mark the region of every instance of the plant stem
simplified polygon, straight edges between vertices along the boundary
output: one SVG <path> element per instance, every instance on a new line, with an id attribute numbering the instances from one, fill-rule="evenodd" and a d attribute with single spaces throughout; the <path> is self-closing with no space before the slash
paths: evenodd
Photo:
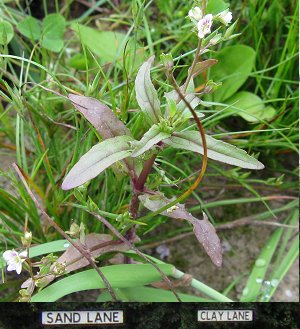
<path id="1" fill-rule="evenodd" d="M 130 203 L 129 211 L 133 220 L 137 218 L 138 214 L 138 210 L 140 202 L 138 197 L 140 193 L 142 193 L 148 176 L 152 169 L 155 160 L 157 155 L 157 153 L 155 153 L 145 162 L 144 167 L 138 178 L 134 181 L 133 182 L 133 196 Z M 135 239 L 135 234 L 136 226 L 132 226 L 127 232 L 126 235 L 126 239 L 127 239 L 131 242 Z"/>
<path id="2" fill-rule="evenodd" d="M 198 44 L 195 55 L 194 59 L 189 71 L 188 72 L 188 76 L 186 81 L 184 85 L 183 92 L 184 95 L 186 91 L 190 81 L 193 75 L 194 70 L 198 60 L 198 58 L 200 54 L 201 49 L 202 39 L 199 39 Z"/>
<path id="3" fill-rule="evenodd" d="M 73 241 L 62 229 L 47 213 L 35 197 L 31 191 L 22 173 L 22 171 L 17 164 L 13 163 L 12 166 L 18 175 L 22 182 L 26 190 L 38 209 L 39 209 L 44 217 L 48 220 L 49 224 L 55 228 L 58 233 L 62 236 L 75 248 L 81 253 L 83 257 L 87 259 L 90 265 L 94 268 L 101 278 L 108 290 L 113 300 L 116 301 L 117 299 L 112 287 L 109 282 L 100 269 L 96 264 L 89 251 L 80 243 Z"/>
<path id="4" fill-rule="evenodd" d="M 203 293 L 217 301 L 222 302 L 233 302 L 233 300 L 232 300 L 215 290 L 201 282 L 193 278 L 190 285 L 197 290 Z M 185 275 L 185 274 L 177 269 L 176 268 L 172 276 L 177 279 L 179 279 Z"/>

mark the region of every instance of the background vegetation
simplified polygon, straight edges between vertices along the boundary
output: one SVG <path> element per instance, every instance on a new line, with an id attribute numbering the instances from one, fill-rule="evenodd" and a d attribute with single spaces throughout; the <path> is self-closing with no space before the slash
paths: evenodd
<path id="1" fill-rule="evenodd" d="M 192 2 L 159 0 L 153 1 L 83 1 L 38 1 L 28 5 L 27 2 L 0 1 L 1 64 L 0 69 L 0 125 L 1 166 L 0 217 L 1 250 L 20 248 L 20 237 L 26 226 L 33 232 L 33 244 L 41 244 L 62 238 L 48 226 L 9 163 L 16 162 L 22 169 L 30 186 L 43 205 L 46 211 L 64 230 L 68 230 L 72 221 L 84 223 L 88 232 L 107 233 L 105 228 L 85 211 L 92 200 L 120 231 L 126 223 L 118 215 L 127 210 L 131 195 L 128 178 L 109 170 L 90 183 L 87 190 L 63 192 L 60 186 L 65 173 L 99 140 L 95 131 L 62 95 L 74 92 L 94 97 L 106 103 L 132 130 L 135 138 L 140 138 L 145 129 L 142 116 L 137 113 L 137 105 L 133 91 L 134 81 L 139 65 L 153 53 L 158 59 L 161 52 L 169 52 L 177 59 L 176 66 L 184 68 L 191 60 L 191 51 L 195 48 L 196 37 L 190 30 L 191 24 L 186 17 Z M 276 222 L 293 226 L 297 225 L 298 151 L 298 114 L 297 55 L 298 1 L 276 1 L 231 1 L 230 5 L 235 18 L 239 18 L 236 31 L 241 33 L 238 39 L 227 41 L 227 46 L 241 44 L 252 47 L 256 53 L 254 69 L 240 89 L 261 97 L 262 109 L 257 121 L 246 120 L 233 108 L 216 106 L 205 108 L 204 112 L 209 119 L 203 121 L 205 129 L 208 133 L 257 155 L 266 168 L 262 172 L 247 171 L 210 161 L 208 170 L 201 186 L 189 201 L 190 211 L 201 216 L 202 208 L 216 227 L 250 215 L 250 220 Z M 245 289 L 252 290 L 258 276 L 270 281 L 276 279 L 280 282 L 298 256 L 298 236 L 294 228 L 270 226 L 258 259 L 264 258 L 263 270 L 250 258 Z M 155 170 L 149 177 L 148 186 L 153 188 L 163 183 L 162 191 L 169 196 L 179 195 L 189 187 L 192 175 L 200 168 L 199 157 L 189 153 L 166 150 L 157 160 Z M 191 227 L 171 222 L 163 216 L 156 216 L 138 231 L 141 241 L 138 246 L 145 248 L 191 231 Z M 16 298 L 21 281 L 18 277 L 1 285 L 2 301 L 10 301 Z M 260 285 L 253 300 L 269 301 L 276 288 L 264 291 Z M 237 298 L 233 289 L 240 277 L 235 277 L 224 293 Z M 163 75 L 163 70 L 157 67 L 153 70 L 154 81 Z M 183 81 L 186 73 L 183 68 L 176 78 L 179 83 Z M 123 56 L 125 40 L 128 57 Z M 221 103 L 233 104 L 222 98 Z M 164 86 L 157 85 L 161 94 Z M 246 229 L 237 234 L 248 234 Z M 232 61 L 236 60 L 233 52 Z"/>

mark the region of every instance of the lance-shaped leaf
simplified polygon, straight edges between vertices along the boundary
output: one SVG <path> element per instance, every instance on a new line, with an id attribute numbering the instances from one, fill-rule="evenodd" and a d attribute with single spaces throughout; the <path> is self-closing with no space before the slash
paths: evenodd
<path id="1" fill-rule="evenodd" d="M 131 134 L 129 130 L 122 121 L 117 118 L 117 117 L 109 107 L 95 98 L 72 94 L 69 94 L 68 97 L 75 107 L 95 128 L 99 134 L 104 140 L 110 138 L 118 136 L 126 135 L 130 136 Z M 128 158 L 124 160 L 124 161 L 128 171 L 135 171 L 137 176 L 141 169 L 140 165 L 137 160 Z"/>
<path id="2" fill-rule="evenodd" d="M 221 266 L 222 262 L 222 250 L 221 246 L 220 241 L 213 226 L 209 221 L 205 213 L 203 213 L 203 220 L 199 220 L 186 211 L 185 206 L 181 204 L 177 204 L 176 206 L 171 207 L 165 211 L 161 213 L 161 214 L 171 218 L 181 219 L 189 221 L 193 226 L 193 230 L 195 235 L 198 240 L 202 245 L 214 264 L 217 266 Z M 143 205 L 148 209 L 152 211 L 156 211 L 166 205 L 170 203 L 172 200 L 166 198 L 163 194 L 159 193 L 155 193 L 154 195 L 148 194 L 144 194 L 138 197 Z"/>
<path id="3" fill-rule="evenodd" d="M 108 234 L 103 234 L 91 233 L 86 236 L 84 243 L 86 247 L 90 252 L 91 256 L 95 259 L 101 255 L 112 252 L 123 252 L 128 250 L 130 248 L 122 242 L 117 240 L 113 240 L 112 236 Z M 91 263 L 72 245 L 70 245 L 67 249 L 57 260 L 51 267 L 51 271 L 59 264 L 63 265 L 66 273 L 69 273 L 87 266 Z M 48 284 L 61 275 L 50 274 L 43 277 L 43 283 L 47 282 Z M 30 278 L 24 282 L 24 287 L 28 281 L 29 282 Z"/>
<path id="4" fill-rule="evenodd" d="M 136 77 L 135 84 L 136 98 L 138 103 L 146 118 L 150 124 L 154 124 L 159 122 L 159 117 L 163 117 L 160 108 L 160 102 L 158 97 L 157 92 L 154 87 L 151 80 L 150 75 L 151 64 L 152 64 L 154 60 L 154 56 L 152 56 L 141 66 Z"/>
<path id="5" fill-rule="evenodd" d="M 212 159 L 218 161 L 232 165 L 238 166 L 242 168 L 253 169 L 263 169 L 264 165 L 252 156 L 248 155 L 246 151 L 240 149 L 235 146 L 213 138 L 212 136 L 205 135 L 208 149 L 207 156 Z M 187 131 L 185 132 L 174 133 L 170 138 L 164 140 L 164 144 L 165 143 L 175 148 L 188 150 L 190 151 L 199 153 L 203 155 L 204 151 L 203 150 L 202 140 L 198 131 Z"/>
<path id="6" fill-rule="evenodd" d="M 73 94 L 69 94 L 68 97 L 78 111 L 83 114 L 86 119 L 93 125 L 101 137 L 105 139 L 123 135 L 130 135 L 130 131 L 126 127 L 116 116 L 113 112 L 108 106 L 94 98 L 78 95 Z"/>
<path id="7" fill-rule="evenodd" d="M 192 77 L 195 77 L 201 73 L 205 71 L 209 68 L 218 63 L 218 60 L 214 59 L 210 59 L 196 63 L 195 67 L 194 68 L 192 73 Z"/>
<path id="8" fill-rule="evenodd" d="M 141 139 L 141 140 L 135 143 L 135 147 L 131 155 L 132 157 L 136 157 L 142 154 L 148 150 L 161 141 L 171 136 L 171 133 L 164 132 L 160 129 L 158 125 L 153 125 L 144 135 Z"/>
<path id="9" fill-rule="evenodd" d="M 78 161 L 65 178 L 62 184 L 62 189 L 67 190 L 81 185 L 100 174 L 103 171 L 114 163 L 127 157 L 131 155 L 132 149 L 131 143 L 133 140 L 133 138 L 129 136 L 118 136 L 113 138 L 108 139 L 99 143 L 93 147 L 84 155 Z"/>

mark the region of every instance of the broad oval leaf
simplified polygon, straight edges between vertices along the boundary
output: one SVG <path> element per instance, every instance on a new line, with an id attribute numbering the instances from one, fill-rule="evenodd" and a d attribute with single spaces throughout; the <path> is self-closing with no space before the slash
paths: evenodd
<path id="1" fill-rule="evenodd" d="M 276 112 L 274 108 L 270 106 L 265 107 L 265 106 L 261 98 L 254 94 L 246 91 L 242 91 L 235 94 L 226 101 L 227 104 L 235 104 L 234 107 L 242 110 L 234 113 L 240 116 L 244 119 L 249 122 L 259 122 L 263 120 L 271 120 L 275 116 Z"/>
<path id="2" fill-rule="evenodd" d="M 43 29 L 42 34 L 42 38 L 41 43 L 43 47 L 49 50 L 54 52 L 58 52 L 63 48 L 64 42 L 63 38 L 64 34 L 65 26 L 65 19 L 62 15 L 58 14 L 50 14 L 45 17 L 42 24 Z"/>
<path id="3" fill-rule="evenodd" d="M 150 124 L 154 124 L 159 122 L 159 118 L 163 116 L 160 109 L 160 102 L 158 98 L 157 92 L 154 87 L 151 80 L 150 75 L 151 64 L 152 64 L 154 60 L 154 56 L 152 56 L 141 66 L 136 77 L 135 84 L 136 98 L 139 105 L 146 118 Z"/>
<path id="4" fill-rule="evenodd" d="M 136 157 L 142 154 L 151 148 L 159 142 L 171 136 L 171 133 L 162 132 L 159 127 L 158 125 L 153 125 L 144 135 L 141 139 L 141 140 L 135 143 L 135 147 L 131 155 L 132 157 Z"/>
<path id="5" fill-rule="evenodd" d="M 78 161 L 65 178 L 62 184 L 62 189 L 67 190 L 81 185 L 100 174 L 103 171 L 114 163 L 127 157 L 131 155 L 132 149 L 131 143 L 133 140 L 133 138 L 129 136 L 118 136 L 113 138 L 108 139 L 99 143 L 93 147 L 84 155 Z"/>
<path id="6" fill-rule="evenodd" d="M 209 221 L 205 213 L 203 213 L 203 220 L 199 220 L 187 212 L 184 205 L 178 203 L 178 204 L 161 213 L 161 214 L 171 218 L 182 219 L 189 221 L 193 226 L 193 230 L 197 239 L 202 245 L 214 264 L 217 266 L 222 266 L 222 250 L 221 246 L 220 241 L 213 226 Z M 144 194 L 138 197 L 145 207 L 151 211 L 155 211 L 169 204 L 172 200 L 168 199 L 161 193 L 157 193 L 153 194 Z"/>
<path id="7" fill-rule="evenodd" d="M 209 0 L 207 3 L 206 12 L 215 15 L 225 10 L 229 7 L 229 3 L 225 2 L 222 0 Z"/>
<path id="8" fill-rule="evenodd" d="M 18 23 L 17 26 L 18 29 L 21 34 L 30 39 L 35 41 L 40 39 L 39 38 L 41 37 L 41 33 L 42 33 L 40 21 L 35 18 L 31 16 L 28 17 Z"/>
<path id="9" fill-rule="evenodd" d="M 1 21 L 0 24 L 0 45 L 5 45 L 9 44 L 12 39 L 14 35 L 14 31 L 13 27 L 9 22 L 5 21 Z"/>
<path id="10" fill-rule="evenodd" d="M 213 56 L 218 60 L 218 64 L 211 68 L 209 78 L 216 82 L 222 82 L 222 87 L 215 91 L 212 95 L 213 101 L 218 102 L 224 101 L 231 96 L 242 86 L 249 76 L 253 68 L 255 62 L 256 52 L 250 47 L 243 45 L 237 45 L 233 46 L 230 46 L 223 49 L 218 53 Z"/>
<path id="11" fill-rule="evenodd" d="M 45 288 L 32 297 L 31 302 L 54 302 L 63 297 L 74 292 L 95 289 L 106 288 L 106 287 L 102 280 L 94 269 L 80 272 L 60 280 Z M 102 267 L 101 270 L 113 288 L 122 288 L 142 286 L 161 280 L 161 275 L 152 265 L 146 264 L 124 264 L 122 265 L 117 265 Z M 168 276 L 173 274 L 174 266 L 165 264 L 156 266 Z"/>
<path id="12" fill-rule="evenodd" d="M 123 50 L 126 44 L 126 35 L 122 33 L 110 31 L 104 31 L 80 24 L 76 23 L 71 24 L 71 28 L 75 31 L 79 38 L 81 43 L 90 49 L 93 53 L 99 57 L 100 64 L 116 61 L 116 65 L 123 66 L 122 60 L 123 54 Z M 126 62 L 131 65 L 136 69 L 143 62 L 144 54 L 144 50 L 137 45 L 132 39 L 128 38 L 128 42 L 126 48 Z M 133 55 L 135 51 L 135 56 Z"/>
<path id="13" fill-rule="evenodd" d="M 207 156 L 212 159 L 218 161 L 243 168 L 260 170 L 259 169 L 264 169 L 264 165 L 252 156 L 248 155 L 246 151 L 240 149 L 235 146 L 219 140 L 215 139 L 211 136 L 205 135 L 208 149 Z M 165 143 L 175 148 L 188 150 L 190 151 L 199 153 L 203 155 L 204 152 L 202 142 L 200 135 L 198 131 L 187 131 L 185 132 L 174 133 L 170 138 L 164 140 L 164 144 Z"/>

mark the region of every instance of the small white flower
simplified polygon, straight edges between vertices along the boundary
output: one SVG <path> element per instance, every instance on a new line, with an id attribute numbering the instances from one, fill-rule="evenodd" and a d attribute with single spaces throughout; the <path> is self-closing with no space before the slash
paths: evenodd
<path id="1" fill-rule="evenodd" d="M 27 256 L 27 252 L 26 251 L 19 253 L 14 250 L 8 250 L 3 253 L 3 257 L 5 261 L 7 264 L 7 271 L 14 271 L 14 270 L 18 273 L 16 274 L 20 274 L 22 270 L 22 264 Z"/>
<path id="2" fill-rule="evenodd" d="M 216 16 L 216 20 L 217 19 L 223 24 L 227 26 L 230 23 L 232 19 L 232 13 L 228 10 L 230 9 L 227 9 L 223 11 Z"/>
<path id="3" fill-rule="evenodd" d="M 188 14 L 189 17 L 193 23 L 197 24 L 200 19 L 202 19 L 203 15 L 202 11 L 199 7 L 195 7 L 191 9 Z"/>
<path id="4" fill-rule="evenodd" d="M 213 16 L 212 14 L 208 14 L 199 21 L 197 25 L 198 30 L 198 34 L 199 38 L 203 39 L 205 35 L 210 33 L 211 31 L 212 22 Z"/>
<path id="5" fill-rule="evenodd" d="M 32 232 L 28 232 L 26 231 L 24 235 L 25 239 L 28 240 L 32 239 Z"/>

